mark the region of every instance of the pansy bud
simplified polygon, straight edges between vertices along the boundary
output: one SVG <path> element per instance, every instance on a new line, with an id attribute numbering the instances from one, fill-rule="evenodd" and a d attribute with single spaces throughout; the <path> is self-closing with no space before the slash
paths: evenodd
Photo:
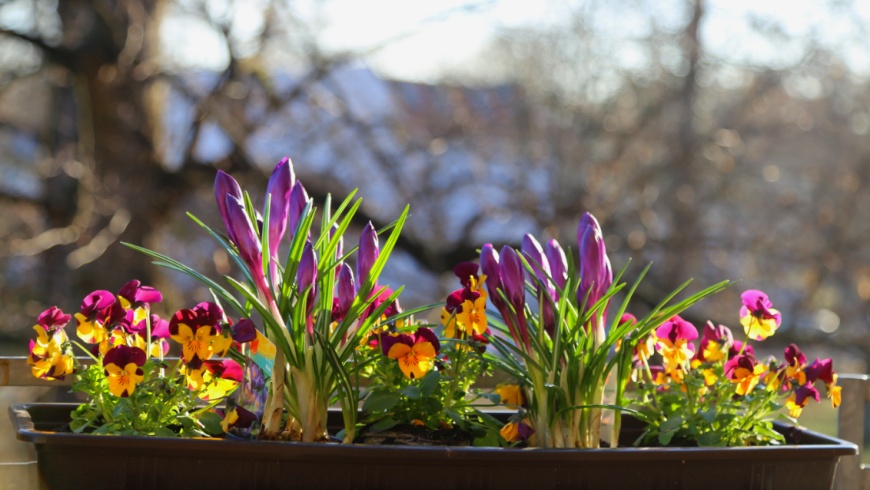
<path id="1" fill-rule="evenodd" d="M 367 280 L 371 269 L 379 256 L 379 245 L 377 233 L 372 223 L 369 221 L 363 230 L 359 240 L 358 256 L 357 263 L 357 279 L 361 284 Z M 373 288 L 377 289 L 377 284 L 373 282 Z"/>
<path id="2" fill-rule="evenodd" d="M 501 250 L 499 260 L 499 270 L 501 278 L 503 291 L 505 295 L 518 314 L 522 314 L 524 304 L 525 296 L 524 271 L 522 262 L 516 252 L 512 247 L 505 245 Z"/>
<path id="3" fill-rule="evenodd" d="M 295 176 L 290 158 L 283 158 L 274 169 L 267 184 L 267 201 L 269 205 L 269 221 L 268 225 L 269 237 L 269 248 L 272 258 L 277 259 L 280 242 L 284 235 L 287 227 L 290 204 L 290 195 L 295 183 Z"/>
<path id="4" fill-rule="evenodd" d="M 218 170 L 214 185 L 215 195 L 221 217 L 223 221 L 230 240 L 235 244 L 236 241 L 227 211 L 226 196 L 231 196 L 239 200 L 243 199 L 242 191 L 236 180 L 228 174 L 220 170 Z"/>

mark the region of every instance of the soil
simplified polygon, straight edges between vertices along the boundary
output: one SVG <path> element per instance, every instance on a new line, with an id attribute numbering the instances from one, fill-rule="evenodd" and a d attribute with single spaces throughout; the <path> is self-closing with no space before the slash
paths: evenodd
<path id="1" fill-rule="evenodd" d="M 364 429 L 357 438 L 358 443 L 373 445 L 392 445 L 405 446 L 409 445 L 420 446 L 468 446 L 472 444 L 473 438 L 469 433 L 455 428 L 434 430 L 426 427 L 416 426 L 405 424 L 401 424 L 383 431 L 375 432 Z"/>

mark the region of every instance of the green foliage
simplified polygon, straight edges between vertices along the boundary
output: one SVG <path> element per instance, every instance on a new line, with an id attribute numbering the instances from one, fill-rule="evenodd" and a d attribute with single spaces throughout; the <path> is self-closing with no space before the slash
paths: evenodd
<path id="1" fill-rule="evenodd" d="M 212 436 L 222 434 L 220 415 L 203 406 L 196 393 L 189 389 L 184 376 L 175 370 L 166 375 L 167 366 L 158 358 L 151 358 L 142 367 L 145 378 L 128 397 L 116 397 L 110 393 L 108 383 L 100 363 L 91 364 L 79 372 L 72 386 L 73 391 L 85 394 L 89 400 L 72 412 L 70 427 L 73 432 L 115 435 L 142 435 L 168 437 Z"/>

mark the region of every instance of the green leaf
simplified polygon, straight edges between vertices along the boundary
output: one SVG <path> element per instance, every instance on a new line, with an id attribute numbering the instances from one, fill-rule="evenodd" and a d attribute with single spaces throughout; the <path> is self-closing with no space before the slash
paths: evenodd
<path id="1" fill-rule="evenodd" d="M 711 425 L 716 421 L 717 415 L 715 408 L 711 408 L 711 409 L 704 411 L 699 414 L 704 421 Z"/>
<path id="2" fill-rule="evenodd" d="M 397 425 L 400 422 L 390 417 L 386 417 L 371 425 L 368 429 L 371 432 L 379 432 L 387 430 Z"/>
<path id="3" fill-rule="evenodd" d="M 414 385 L 409 385 L 404 387 L 399 390 L 399 394 L 403 395 L 410 399 L 415 400 L 421 398 L 421 390 L 418 386 Z"/>
<path id="4" fill-rule="evenodd" d="M 399 395 L 395 393 L 386 391 L 373 391 L 365 400 L 362 407 L 362 411 L 369 413 L 388 411 L 394 407 L 400 400 Z"/>
<path id="5" fill-rule="evenodd" d="M 662 423 L 658 437 L 659 443 L 665 446 L 667 446 L 678 431 L 681 426 L 683 421 L 682 417 L 676 416 L 667 419 Z"/>
<path id="6" fill-rule="evenodd" d="M 722 437 L 720 433 L 716 431 L 712 431 L 701 434 L 698 438 L 698 442 L 699 446 L 714 446 L 721 445 L 722 441 Z"/>
<path id="7" fill-rule="evenodd" d="M 222 417 L 216 412 L 204 412 L 199 417 L 199 421 L 207 433 L 216 437 L 224 432 L 221 426 Z"/>
<path id="8" fill-rule="evenodd" d="M 435 391 L 438 387 L 439 382 L 440 378 L 440 373 L 433 370 L 424 376 L 420 381 L 419 386 L 422 396 L 427 397 L 431 396 Z"/>
<path id="9" fill-rule="evenodd" d="M 480 447 L 499 447 L 499 434 L 495 431 L 487 431 L 483 436 L 475 438 L 473 441 L 473 446 Z"/>

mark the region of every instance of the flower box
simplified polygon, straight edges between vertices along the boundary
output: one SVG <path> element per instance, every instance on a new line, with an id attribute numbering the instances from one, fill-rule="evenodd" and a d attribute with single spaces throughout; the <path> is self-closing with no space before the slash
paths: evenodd
<path id="1" fill-rule="evenodd" d="M 568 449 L 393 446 L 376 446 L 306 443 L 86 435 L 60 432 L 67 422 L 75 404 L 24 404 L 9 408 L 19 439 L 35 443 L 42 487 L 73 489 L 126 488 L 130 489 L 171 488 L 202 489 L 295 488 L 396 488 L 409 485 L 418 490 L 429 488 L 586 488 L 729 489 L 832 488 L 839 457 L 858 454 L 856 445 L 814 432 L 776 425 L 792 444 L 784 446 L 713 448 L 684 447 L 666 448 Z M 622 433 L 623 444 L 630 445 L 641 429 L 626 417 Z M 341 426 L 341 414 L 330 412 L 331 422 Z"/>

